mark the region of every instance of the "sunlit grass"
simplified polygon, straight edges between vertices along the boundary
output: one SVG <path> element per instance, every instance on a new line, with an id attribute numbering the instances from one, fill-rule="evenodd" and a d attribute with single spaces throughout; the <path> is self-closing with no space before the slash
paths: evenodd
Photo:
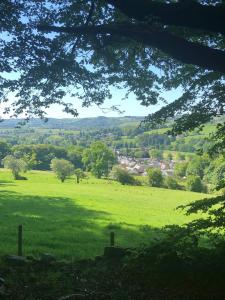
<path id="1" fill-rule="evenodd" d="M 140 187 L 124 186 L 109 180 L 99 180 L 91 178 L 79 184 L 75 184 L 75 179 L 70 179 L 64 183 L 59 182 L 51 172 L 31 171 L 24 175 L 29 179 L 25 181 L 13 181 L 10 172 L 0 169 L 0 238 L 1 242 L 0 254 L 16 253 L 17 247 L 17 226 L 22 223 L 24 227 L 24 250 L 26 255 L 31 254 L 37 255 L 44 252 L 50 252 L 55 254 L 59 257 L 74 258 L 84 258 L 102 254 L 104 248 L 109 242 L 109 231 L 114 230 L 116 234 L 116 243 L 125 247 L 131 247 L 150 242 L 154 238 L 160 236 L 162 226 L 169 224 L 182 224 L 191 219 L 174 209 L 179 205 L 204 197 L 206 195 L 187 192 L 153 188 L 145 186 Z"/>

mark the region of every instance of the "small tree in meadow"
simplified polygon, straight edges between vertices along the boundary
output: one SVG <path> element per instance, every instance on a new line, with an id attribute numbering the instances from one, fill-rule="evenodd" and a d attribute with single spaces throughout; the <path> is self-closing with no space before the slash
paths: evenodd
<path id="1" fill-rule="evenodd" d="M 7 168 L 11 170 L 13 175 L 13 178 L 16 180 L 20 179 L 22 177 L 18 174 L 21 172 L 23 172 L 27 170 L 27 166 L 26 162 L 21 159 L 18 159 L 11 155 L 7 155 L 2 161 L 5 169 L 6 168 Z"/>
<path id="2" fill-rule="evenodd" d="M 72 176 L 73 170 L 74 172 L 74 167 L 72 163 L 64 159 L 52 159 L 51 164 L 50 166 L 54 173 L 56 174 L 57 178 L 61 180 L 61 182 L 64 182 L 71 174 Z"/>
<path id="3" fill-rule="evenodd" d="M 111 172 L 111 177 L 115 180 L 119 182 L 123 185 L 136 185 L 137 183 L 137 182 L 133 176 L 125 169 L 118 166 L 114 166 Z"/>
<path id="4" fill-rule="evenodd" d="M 85 173 L 82 169 L 78 168 L 74 170 L 74 175 L 75 173 L 77 183 L 79 184 L 81 180 L 87 177 Z"/>
<path id="5" fill-rule="evenodd" d="M 163 182 L 164 180 L 163 175 L 160 169 L 156 168 L 150 168 L 147 173 L 148 175 L 148 182 L 150 186 L 155 187 L 161 187 L 163 186 Z"/>

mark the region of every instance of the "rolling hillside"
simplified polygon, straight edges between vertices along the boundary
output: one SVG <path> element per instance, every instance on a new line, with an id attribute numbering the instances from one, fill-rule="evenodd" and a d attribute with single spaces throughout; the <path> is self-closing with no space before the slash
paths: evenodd
<path id="1" fill-rule="evenodd" d="M 60 257 L 80 259 L 93 257 L 102 254 L 104 247 L 109 244 L 109 233 L 113 230 L 116 234 L 116 244 L 125 247 L 133 247 L 151 242 L 154 238 L 159 238 L 162 233 L 162 227 L 169 224 L 182 224 L 194 217 L 187 217 L 181 212 L 176 210 L 176 206 L 205 197 L 203 194 L 154 188 L 143 186 L 123 186 L 115 182 L 91 178 L 79 184 L 72 178 L 64 183 L 59 182 L 51 172 L 33 171 L 24 174 L 29 180 L 17 181 L 12 180 L 11 172 L 0 168 L 0 228 L 0 238 L 3 242 L 0 250 L 0 254 L 17 254 L 17 226 L 22 223 L 24 227 L 24 249 L 25 255 L 36 255 L 50 252 Z"/>

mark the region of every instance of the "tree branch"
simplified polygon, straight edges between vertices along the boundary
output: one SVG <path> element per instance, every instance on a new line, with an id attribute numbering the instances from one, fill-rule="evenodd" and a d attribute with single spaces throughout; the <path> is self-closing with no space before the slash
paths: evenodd
<path id="1" fill-rule="evenodd" d="M 92 0 L 90 9 L 86 20 L 84 26 L 88 26 L 90 21 L 91 21 L 95 8 L 95 4 L 94 0 Z M 80 41 L 81 37 L 81 36 L 80 34 L 77 38 L 77 39 L 72 48 L 72 52 L 74 52 L 77 46 Z"/>
<path id="2" fill-rule="evenodd" d="M 165 31 L 156 30 L 146 25 L 145 26 L 129 24 L 118 24 L 114 25 L 85 26 L 75 27 L 62 27 L 42 25 L 38 26 L 38 30 L 51 32 L 50 31 L 66 33 L 75 35 L 79 35 L 81 34 L 86 35 L 109 34 L 120 36 L 127 37 L 150 47 L 155 47 L 177 60 L 183 63 L 196 65 L 202 68 L 219 72 L 225 74 L 225 51 L 214 49 L 197 43 L 191 42 Z"/>
<path id="3" fill-rule="evenodd" d="M 111 4 L 117 8 L 122 12 L 129 17 L 133 18 L 140 21 L 145 21 L 153 17 L 157 19 L 161 23 L 168 25 L 187 27 L 187 28 L 204 30 L 205 31 L 211 31 L 217 33 L 225 34 L 225 5 L 202 5 L 193 0 L 181 1 L 174 3 L 165 3 L 157 1 L 147 0 L 107 0 L 105 1 Z"/>

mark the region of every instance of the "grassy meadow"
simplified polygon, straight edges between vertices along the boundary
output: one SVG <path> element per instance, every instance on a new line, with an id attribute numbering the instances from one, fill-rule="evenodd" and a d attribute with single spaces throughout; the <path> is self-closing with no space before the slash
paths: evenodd
<path id="1" fill-rule="evenodd" d="M 0 255 L 7 254 L 17 254 L 17 226 L 22 223 L 24 227 L 24 249 L 25 255 L 36 255 L 47 252 L 52 253 L 61 258 L 79 259 L 101 255 L 105 246 L 109 245 L 109 231 L 114 230 L 116 234 L 116 244 L 125 247 L 130 247 L 148 243 L 155 238 L 159 238 L 162 233 L 161 227 L 168 224 L 182 224 L 188 221 L 192 217 L 187 217 L 181 212 L 175 210 L 176 206 L 205 197 L 203 194 L 154 188 L 133 186 L 123 186 L 115 182 L 90 178 L 77 185 L 72 178 L 63 183 L 57 180 L 52 172 L 32 171 L 25 174 L 28 180 L 14 181 L 9 171 L 0 168 L 0 238 L 1 242 Z"/>

